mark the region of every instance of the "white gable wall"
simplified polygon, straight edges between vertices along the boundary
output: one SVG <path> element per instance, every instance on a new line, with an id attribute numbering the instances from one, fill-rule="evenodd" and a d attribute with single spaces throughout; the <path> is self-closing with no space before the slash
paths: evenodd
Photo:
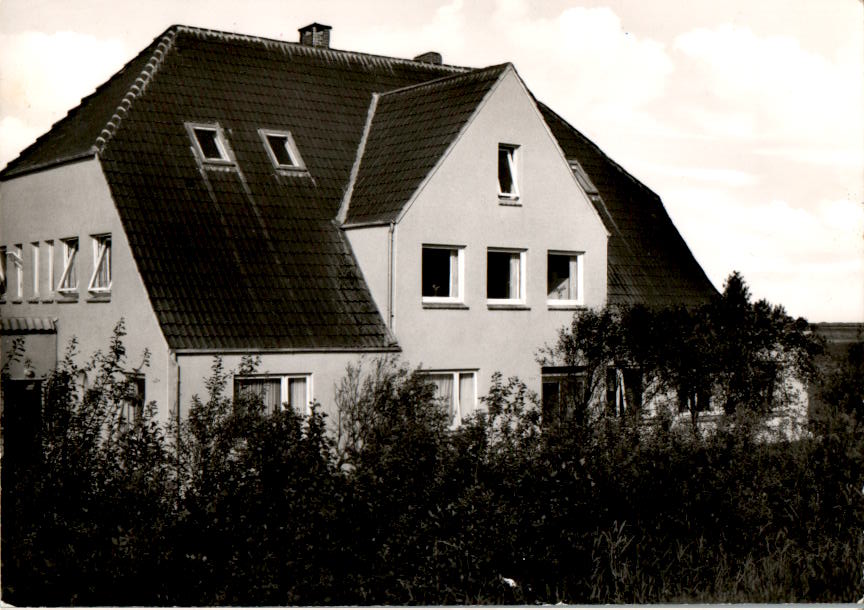
<path id="1" fill-rule="evenodd" d="M 509 69 L 406 211 L 396 230 L 395 298 L 394 329 L 406 360 L 427 369 L 477 369 L 479 396 L 486 394 L 491 374 L 498 369 L 506 376 L 517 375 L 533 389 L 540 390 L 540 369 L 535 357 L 539 348 L 555 339 L 557 331 L 571 320 L 574 310 L 551 309 L 547 304 L 547 251 L 584 252 L 584 306 L 599 307 L 606 303 L 606 255 L 607 233 L 597 213 L 572 176 L 569 167 L 515 71 Z M 452 245 L 465 247 L 465 309 L 424 309 L 421 296 L 422 244 Z M 527 271 L 526 310 L 497 310 L 488 308 L 486 296 L 487 248 L 526 249 Z M 498 195 L 498 143 L 518 145 L 520 206 L 501 205 Z"/>

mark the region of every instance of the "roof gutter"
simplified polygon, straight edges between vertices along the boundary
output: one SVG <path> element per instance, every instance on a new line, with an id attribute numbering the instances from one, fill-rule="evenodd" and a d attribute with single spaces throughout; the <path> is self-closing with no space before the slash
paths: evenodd
<path id="1" fill-rule="evenodd" d="M 87 151 L 76 153 L 20 169 L 13 169 L 0 172 L 0 181 L 4 181 L 14 177 L 18 177 L 60 166 L 77 162 L 86 159 L 95 158 L 98 154 L 96 149 L 93 147 Z"/>

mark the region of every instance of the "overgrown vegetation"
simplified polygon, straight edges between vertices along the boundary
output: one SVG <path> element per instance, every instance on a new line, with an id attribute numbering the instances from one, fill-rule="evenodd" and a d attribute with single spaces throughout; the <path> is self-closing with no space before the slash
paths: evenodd
<path id="1" fill-rule="evenodd" d="M 864 433 L 862 429 L 860 372 L 850 360 L 825 383 L 824 405 L 801 438 L 766 440 L 755 432 L 766 405 L 764 372 L 786 362 L 806 372 L 811 349 L 797 325 L 778 310 L 751 302 L 738 313 L 752 319 L 750 330 L 737 326 L 741 357 L 731 354 L 724 374 L 697 357 L 712 341 L 731 351 L 724 339 L 702 337 L 696 328 L 723 328 L 691 312 L 605 311 L 584 316 L 562 335 L 555 358 L 581 367 L 595 361 L 598 381 L 610 359 L 639 367 L 655 398 L 677 404 L 698 391 L 682 387 L 690 370 L 700 390 L 723 398 L 719 423 L 710 431 L 672 425 L 669 417 L 644 418 L 588 409 L 580 416 L 545 425 L 536 399 L 519 380 L 495 376 L 482 412 L 454 431 L 424 377 L 393 360 L 368 360 L 350 367 L 338 390 L 338 417 L 328 423 L 316 408 L 307 418 L 288 410 L 267 414 L 257 396 L 230 396 L 230 373 L 215 359 L 205 398 L 195 400 L 180 429 L 163 430 L 155 421 L 152 406 L 129 418 L 130 387 L 120 325 L 108 350 L 79 368 L 72 347 L 46 384 L 40 451 L 15 465 L 3 458 L 2 584 L 4 602 L 23 605 L 196 605 L 739 602 L 852 602 L 864 595 Z M 648 338 L 692 342 L 692 357 L 665 363 Z M 677 315 L 686 315 L 674 340 L 656 331 Z M 247 358 L 238 372 L 251 373 L 258 363 Z M 778 336 L 794 339 L 786 350 Z M 772 409 L 785 400 L 778 390 Z"/>

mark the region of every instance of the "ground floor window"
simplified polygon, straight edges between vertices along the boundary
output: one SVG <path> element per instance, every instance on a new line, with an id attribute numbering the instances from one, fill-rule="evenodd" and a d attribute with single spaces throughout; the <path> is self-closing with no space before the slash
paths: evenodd
<path id="1" fill-rule="evenodd" d="M 145 400 L 145 376 L 138 374 L 128 374 L 127 377 L 128 384 L 126 388 L 126 395 L 121 404 L 121 421 L 126 422 L 132 422 L 140 420 L 143 415 Z"/>
<path id="2" fill-rule="evenodd" d="M 553 366 L 541 367 L 542 379 L 541 396 L 542 418 L 544 425 L 553 425 L 570 420 L 577 411 L 585 408 L 587 379 L 584 367 Z"/>
<path id="3" fill-rule="evenodd" d="M 608 367 L 606 374 L 606 400 L 607 410 L 611 413 L 621 416 L 630 411 L 641 408 L 642 404 L 642 377 L 640 369 L 629 367 Z"/>
<path id="4" fill-rule="evenodd" d="M 235 377 L 234 382 L 234 393 L 235 399 L 250 395 L 258 398 L 263 404 L 265 413 L 269 414 L 287 408 L 294 409 L 298 414 L 309 414 L 312 399 L 311 374 L 292 374 L 286 375 Z"/>
<path id="5" fill-rule="evenodd" d="M 445 405 L 450 422 L 454 425 L 460 425 L 463 419 L 475 409 L 477 397 L 476 376 L 476 371 L 430 371 L 425 373 L 426 378 L 436 387 L 436 397 Z"/>

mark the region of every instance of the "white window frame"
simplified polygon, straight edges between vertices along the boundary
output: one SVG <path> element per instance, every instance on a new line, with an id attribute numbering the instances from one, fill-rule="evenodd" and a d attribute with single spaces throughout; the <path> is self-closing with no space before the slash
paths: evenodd
<path id="1" fill-rule="evenodd" d="M 259 129 L 258 131 L 269 157 L 275 168 L 280 169 L 303 171 L 306 167 L 300 154 L 291 132 L 287 131 L 264 129 Z M 286 150 L 294 163 L 293 165 L 285 164 L 280 163 L 267 137 L 282 137 L 286 138 Z"/>
<path id="2" fill-rule="evenodd" d="M 508 168 L 510 172 L 512 187 L 511 192 L 505 192 L 501 190 L 500 176 L 496 173 L 496 179 L 498 183 L 498 194 L 499 198 L 509 200 L 517 200 L 520 198 L 519 179 L 519 173 L 518 169 L 519 163 L 519 152 L 520 146 L 506 143 L 498 143 L 496 162 L 496 172 L 500 173 L 499 162 L 500 164 L 500 154 L 502 150 L 508 151 Z"/>
<path id="3" fill-rule="evenodd" d="M 224 131 L 218 123 L 185 123 L 187 131 L 192 142 L 195 153 L 198 159 L 202 164 L 215 165 L 234 165 L 234 159 L 224 135 Z M 204 153 L 197 135 L 196 130 L 208 131 L 216 133 L 215 142 L 221 156 L 220 158 L 208 157 Z"/>
<path id="4" fill-rule="evenodd" d="M 32 281 L 32 299 L 38 299 L 40 295 L 40 245 L 38 241 L 36 242 L 31 242 Z"/>
<path id="5" fill-rule="evenodd" d="M 12 252 L 7 254 L 12 257 L 16 275 L 16 293 L 15 300 L 19 301 L 23 300 L 23 295 L 24 291 L 23 287 L 24 273 L 23 250 L 23 244 L 15 244 Z"/>
<path id="6" fill-rule="evenodd" d="M 487 248 L 486 272 L 487 276 L 487 303 L 491 305 L 526 305 L 527 281 L 527 250 L 523 249 L 501 248 Z M 518 294 L 516 298 L 488 298 L 488 282 L 489 264 L 488 257 L 489 253 L 506 253 L 519 255 L 519 271 Z"/>
<path id="7" fill-rule="evenodd" d="M 580 306 L 584 305 L 584 252 L 570 251 L 548 250 L 546 263 L 547 267 L 547 285 L 546 289 L 547 295 L 547 304 L 551 307 L 565 307 Z M 576 298 L 564 299 L 549 298 L 548 288 L 549 256 L 560 256 L 569 258 L 570 285 L 576 290 Z"/>
<path id="8" fill-rule="evenodd" d="M 280 410 L 285 410 L 286 403 L 289 403 L 290 395 L 290 381 L 301 379 L 306 381 L 306 398 L 305 405 L 301 410 L 295 406 L 291 406 L 298 414 L 306 416 L 311 415 L 311 407 L 314 394 L 313 389 L 313 373 L 293 373 L 289 374 L 268 374 L 234 375 L 234 382 L 246 380 L 265 380 L 280 379 Z"/>
<path id="9" fill-rule="evenodd" d="M 423 244 L 421 248 L 421 295 L 423 303 L 464 303 L 465 285 L 465 246 L 442 245 L 430 244 Z M 422 296 L 422 276 L 423 256 L 426 249 L 445 250 L 456 253 L 457 294 L 445 297 L 429 296 Z M 450 282 L 452 286 L 453 261 L 451 254 L 450 271 L 451 275 Z"/>
<path id="10" fill-rule="evenodd" d="M 54 240 L 46 240 L 45 242 L 47 250 L 46 254 L 47 262 L 47 291 L 45 297 L 49 298 L 53 295 L 55 283 L 54 248 Z"/>
<path id="11" fill-rule="evenodd" d="M 88 291 L 92 293 L 103 294 L 110 293 L 113 281 L 113 277 L 111 265 L 112 261 L 111 246 L 111 234 L 91 235 L 93 254 L 93 269 L 88 286 Z M 96 283 L 100 267 L 103 263 L 107 254 L 108 276 L 108 286 L 97 286 Z"/>
<path id="12" fill-rule="evenodd" d="M 63 246 L 63 270 L 57 285 L 57 292 L 64 294 L 70 294 L 78 292 L 78 278 L 76 273 L 76 282 L 74 286 L 63 287 L 63 285 L 66 281 L 70 271 L 76 267 L 80 253 L 80 239 L 75 237 L 61 239 Z M 69 246 L 73 242 L 76 244 L 74 249 Z"/>
<path id="13" fill-rule="evenodd" d="M 429 369 L 420 371 L 423 376 L 435 376 L 452 375 L 451 393 L 451 400 L 454 407 L 454 416 L 451 422 L 451 428 L 455 428 L 461 425 L 465 417 L 472 412 L 476 411 L 478 402 L 478 386 L 477 388 L 478 369 L 446 369 L 442 370 L 434 369 Z M 473 404 L 464 406 L 459 398 L 460 378 L 461 375 L 471 375 L 472 379 L 473 399 Z"/>
<path id="14" fill-rule="evenodd" d="M 4 246 L 0 246 L 0 301 L 4 301 L 8 290 L 7 275 L 7 248 Z"/>

